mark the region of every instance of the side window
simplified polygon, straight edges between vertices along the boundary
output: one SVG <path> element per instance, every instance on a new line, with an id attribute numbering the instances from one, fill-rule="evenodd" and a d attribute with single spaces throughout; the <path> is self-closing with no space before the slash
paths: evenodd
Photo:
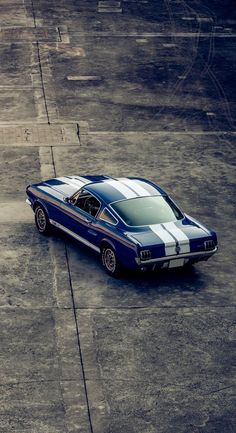
<path id="1" fill-rule="evenodd" d="M 101 213 L 99 216 L 99 219 L 109 223 L 113 225 L 116 225 L 118 221 L 116 219 L 108 210 L 108 209 L 105 208 Z"/>
<path id="2" fill-rule="evenodd" d="M 77 199 L 76 198 L 75 206 L 88 213 L 94 217 L 96 216 L 98 212 L 100 207 L 100 203 L 95 197 L 85 190 L 82 190 Z"/>

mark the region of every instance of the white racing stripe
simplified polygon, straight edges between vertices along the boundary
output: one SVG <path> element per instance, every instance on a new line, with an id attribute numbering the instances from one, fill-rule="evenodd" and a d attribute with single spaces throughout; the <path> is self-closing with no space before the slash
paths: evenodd
<path id="1" fill-rule="evenodd" d="M 43 191 L 43 192 L 48 194 L 52 196 L 54 197 L 52 198 L 58 198 L 60 201 L 62 197 L 62 193 L 58 190 L 54 189 L 52 189 L 50 185 L 46 186 L 38 186 L 38 189 Z M 45 198 L 45 200 L 47 200 L 47 196 L 43 198 Z"/>
<path id="2" fill-rule="evenodd" d="M 84 178 L 80 176 L 73 176 L 74 180 L 78 180 L 85 184 L 87 184 L 91 182 L 92 181 L 88 181 L 90 180 Z"/>
<path id="3" fill-rule="evenodd" d="M 179 244 L 181 249 L 180 252 L 181 253 L 185 253 L 190 252 L 190 244 L 189 239 L 186 235 L 181 229 L 176 226 L 174 222 L 167 222 L 169 223 L 164 223 L 163 226 L 175 237 Z"/>
<path id="4" fill-rule="evenodd" d="M 161 195 L 161 193 L 158 188 L 155 188 L 154 186 L 139 179 L 135 179 L 135 182 L 140 185 L 144 187 L 146 191 L 147 190 L 150 194 L 151 196 L 156 195 L 154 196 L 158 195 Z"/>
<path id="5" fill-rule="evenodd" d="M 80 180 L 74 179 L 64 178 L 60 178 L 61 181 L 68 185 L 74 186 L 78 188 L 78 189 L 81 188 L 81 187 L 86 185 L 86 183 Z"/>
<path id="6" fill-rule="evenodd" d="M 125 198 L 129 199 L 131 198 L 135 198 L 139 195 L 122 183 L 117 180 L 114 180 L 112 179 L 105 182 L 107 183 L 113 187 L 117 190 L 122 194 L 123 194 Z"/>
<path id="7" fill-rule="evenodd" d="M 87 185 L 86 184 L 82 182 L 78 181 L 74 182 L 70 180 L 69 179 L 66 183 L 66 184 L 77 187 L 79 189 L 83 186 Z"/>
<path id="8" fill-rule="evenodd" d="M 149 226 L 152 231 L 164 242 L 165 246 L 165 255 L 167 256 L 172 255 L 176 255 L 176 243 L 175 239 L 159 224 L 155 224 L 157 225 L 151 225 Z"/>
<path id="9" fill-rule="evenodd" d="M 149 196 L 152 194 L 144 188 L 135 181 L 136 180 L 124 178 L 119 178 L 119 181 L 131 188 L 134 192 L 140 196 Z"/>

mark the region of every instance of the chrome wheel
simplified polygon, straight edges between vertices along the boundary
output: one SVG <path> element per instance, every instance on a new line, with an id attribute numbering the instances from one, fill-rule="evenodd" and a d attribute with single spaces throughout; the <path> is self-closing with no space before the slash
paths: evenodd
<path id="1" fill-rule="evenodd" d="M 46 212 L 44 208 L 40 205 L 38 205 L 35 210 L 35 220 L 36 226 L 39 232 L 43 234 L 45 234 L 49 233 L 50 229 L 50 223 Z"/>
<path id="2" fill-rule="evenodd" d="M 110 273 L 114 273 L 116 269 L 116 257 L 114 251 L 110 248 L 104 248 L 102 256 L 103 262 L 103 264 Z"/>
<path id="3" fill-rule="evenodd" d="M 46 227 L 46 217 L 44 211 L 40 208 L 38 208 L 36 212 L 36 217 L 38 226 L 41 231 L 44 231 Z"/>

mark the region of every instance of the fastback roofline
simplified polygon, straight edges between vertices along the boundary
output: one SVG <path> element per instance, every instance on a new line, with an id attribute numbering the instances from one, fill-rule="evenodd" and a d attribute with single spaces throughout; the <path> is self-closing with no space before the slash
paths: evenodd
<path id="1" fill-rule="evenodd" d="M 140 180 L 148 184 L 159 191 L 162 195 L 168 195 L 163 189 L 153 182 L 144 178 L 134 177 L 127 177 L 130 179 L 136 180 Z"/>

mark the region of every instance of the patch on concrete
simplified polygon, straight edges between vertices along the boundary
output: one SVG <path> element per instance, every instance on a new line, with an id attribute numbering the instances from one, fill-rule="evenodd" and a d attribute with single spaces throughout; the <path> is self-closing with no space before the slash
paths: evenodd
<path id="1" fill-rule="evenodd" d="M 69 45 L 65 43 L 61 43 L 56 45 L 56 52 L 58 52 L 70 57 L 86 57 L 86 55 L 85 50 L 81 47 L 72 47 Z M 49 49 L 49 46 L 48 47 Z"/>
<path id="2" fill-rule="evenodd" d="M 183 16 L 185 17 L 181 17 L 182 20 L 187 21 L 195 21 L 196 19 L 196 17 L 187 17 Z"/>
<path id="3" fill-rule="evenodd" d="M 23 41 L 32 41 L 47 42 L 45 41 L 54 42 L 58 42 L 58 33 L 55 28 L 42 27 L 38 28 L 26 27 L 22 28 L 16 27 L 10 27 L 5 28 L 0 28 L 0 42 L 11 42 L 20 43 Z"/>
<path id="4" fill-rule="evenodd" d="M 69 44 L 70 42 L 70 37 L 68 31 L 68 29 L 66 25 L 59 25 L 61 26 L 57 27 L 58 37 L 59 35 L 59 41 L 63 43 Z"/>
<path id="5" fill-rule="evenodd" d="M 53 158 L 52 149 L 51 147 L 40 147 L 39 150 L 40 168 L 41 176 L 42 180 L 43 180 L 55 177 L 55 170 L 53 162 Z"/>
<path id="6" fill-rule="evenodd" d="M 98 12 L 101 13 L 120 13 L 122 12 L 121 3 L 120 1 L 108 0 L 104 0 L 106 1 L 99 1 L 98 4 Z"/>
<path id="7" fill-rule="evenodd" d="M 74 143 L 78 144 L 77 129 L 76 125 L 61 126 L 59 125 L 45 125 L 25 126 L 0 126 L 0 146 L 10 145 L 11 146 L 47 146 L 54 145 L 52 146 L 65 145 L 68 143 Z"/>
<path id="8" fill-rule="evenodd" d="M 110 7 L 115 8 L 120 7 L 121 3 L 120 1 L 110 0 L 101 0 L 103 1 L 99 1 L 98 4 L 99 7 Z"/>
<path id="9" fill-rule="evenodd" d="M 175 48 L 178 46 L 176 44 L 170 43 L 164 43 L 161 45 L 165 48 Z"/>
<path id="10" fill-rule="evenodd" d="M 146 43 L 149 41 L 146 39 L 136 39 L 136 42 L 139 43 Z"/>
<path id="11" fill-rule="evenodd" d="M 67 80 L 72 81 L 102 81 L 102 77 L 101 76 L 91 75 L 84 75 L 86 76 L 78 75 L 69 75 L 68 77 L 67 75 Z"/>
<path id="12" fill-rule="evenodd" d="M 209 17 L 197 17 L 196 20 L 201 23 L 201 22 L 212 23 L 213 23 L 213 18 Z"/>

